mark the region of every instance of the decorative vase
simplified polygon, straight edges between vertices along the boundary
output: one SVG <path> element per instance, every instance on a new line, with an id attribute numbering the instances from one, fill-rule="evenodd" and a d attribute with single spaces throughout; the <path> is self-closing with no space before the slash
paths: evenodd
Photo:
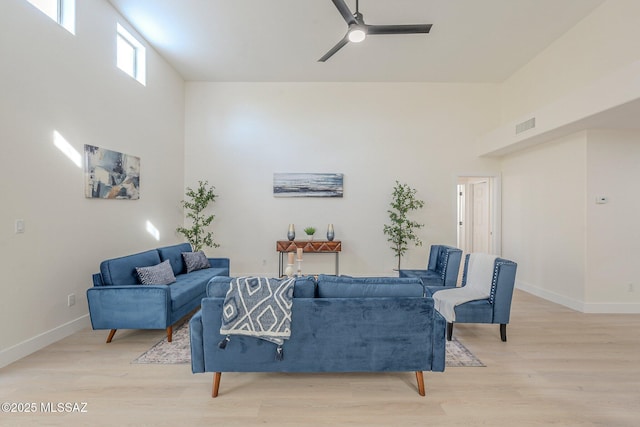
<path id="1" fill-rule="evenodd" d="M 327 230 L 327 240 L 329 241 L 333 241 L 335 236 L 333 224 L 329 224 Z"/>
<path id="2" fill-rule="evenodd" d="M 289 224 L 288 233 L 287 232 L 287 237 L 289 241 L 293 241 L 295 238 L 295 229 L 294 224 Z"/>

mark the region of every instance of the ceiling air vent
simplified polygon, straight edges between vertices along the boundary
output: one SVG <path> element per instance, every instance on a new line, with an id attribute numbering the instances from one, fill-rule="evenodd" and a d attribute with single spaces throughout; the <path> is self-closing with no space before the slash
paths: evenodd
<path id="1" fill-rule="evenodd" d="M 533 128 L 535 128 L 535 117 L 530 119 L 516 125 L 515 130 L 516 134 L 518 134 Z"/>

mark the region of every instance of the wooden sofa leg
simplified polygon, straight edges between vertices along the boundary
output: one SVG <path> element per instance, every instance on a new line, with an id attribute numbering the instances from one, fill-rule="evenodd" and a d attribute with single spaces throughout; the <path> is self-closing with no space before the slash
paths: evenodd
<path id="1" fill-rule="evenodd" d="M 117 330 L 118 329 L 111 329 L 107 339 L 106 342 L 107 343 L 111 343 L 112 340 Z"/>
<path id="2" fill-rule="evenodd" d="M 502 342 L 506 342 L 507 341 L 506 328 L 506 324 L 500 324 L 500 333 Z"/>
<path id="3" fill-rule="evenodd" d="M 212 397 L 215 398 L 218 396 L 219 387 L 220 383 L 221 376 L 221 372 L 215 372 L 214 375 L 213 386 L 212 393 Z"/>
<path id="4" fill-rule="evenodd" d="M 167 330 L 167 338 L 168 342 L 172 342 L 172 334 L 173 330 L 172 326 L 168 326 L 166 332 Z"/>
<path id="5" fill-rule="evenodd" d="M 425 390 L 423 372 L 421 371 L 417 371 L 415 372 L 418 386 L 418 392 L 420 396 L 425 396 Z"/>
<path id="6" fill-rule="evenodd" d="M 447 323 L 447 340 L 450 341 L 452 340 L 453 324 L 454 323 Z"/>

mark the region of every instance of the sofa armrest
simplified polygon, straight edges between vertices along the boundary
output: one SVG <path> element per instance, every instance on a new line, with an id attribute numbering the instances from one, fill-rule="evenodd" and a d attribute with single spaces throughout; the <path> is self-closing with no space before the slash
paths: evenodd
<path id="1" fill-rule="evenodd" d="M 169 287 L 165 285 L 129 285 L 125 286 L 101 286 L 89 288 L 87 292 L 88 305 L 93 329 L 163 329 L 170 326 L 170 315 L 171 303 Z"/>
<path id="2" fill-rule="evenodd" d="M 432 371 L 437 372 L 442 372 L 445 370 L 446 356 L 446 319 L 436 310 L 434 310 L 433 325 L 433 342 L 432 346 L 433 350 Z"/>
<path id="3" fill-rule="evenodd" d="M 230 259 L 228 258 L 208 258 L 210 264 L 212 268 L 226 268 L 228 273 L 229 272 L 230 266 Z"/>

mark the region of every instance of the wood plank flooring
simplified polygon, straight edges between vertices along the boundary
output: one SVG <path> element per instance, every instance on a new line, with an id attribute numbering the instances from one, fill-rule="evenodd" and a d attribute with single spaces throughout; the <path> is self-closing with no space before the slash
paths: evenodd
<path id="1" fill-rule="evenodd" d="M 5 426 L 145 426 L 426 426 L 640 426 L 640 315 L 582 314 L 516 290 L 506 344 L 500 341 L 498 325 L 455 325 L 454 335 L 488 366 L 467 368 L 447 368 L 444 373 L 425 372 L 426 398 L 418 395 L 414 373 L 330 374 L 223 373 L 219 398 L 211 399 L 212 374 L 191 374 L 190 365 L 138 365 L 130 362 L 164 336 L 165 331 L 118 331 L 111 345 L 104 342 L 108 331 L 83 330 L 0 370 L 0 402 L 35 402 L 39 408 L 37 413 L 0 413 L 0 425 Z M 86 413 L 42 413 L 40 403 L 86 402 Z"/>

